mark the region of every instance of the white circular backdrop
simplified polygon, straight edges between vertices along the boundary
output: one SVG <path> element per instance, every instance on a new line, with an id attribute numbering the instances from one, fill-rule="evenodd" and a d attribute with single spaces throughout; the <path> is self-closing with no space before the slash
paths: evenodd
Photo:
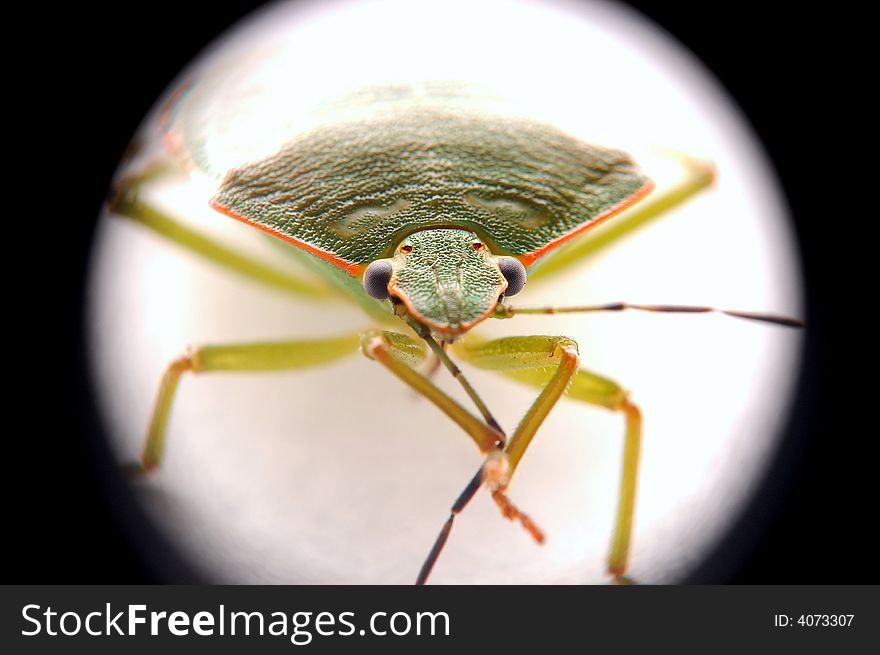
<path id="1" fill-rule="evenodd" d="M 665 33 L 624 6 L 607 2 L 381 1 L 273 4 L 223 39 L 196 65 L 204 77 L 222 82 L 202 89 L 207 161 L 221 173 L 305 124 L 320 103 L 365 84 L 455 79 L 491 91 L 523 113 L 558 125 L 581 138 L 632 152 L 663 189 L 682 172 L 659 148 L 675 149 L 716 163 L 718 183 L 669 216 L 559 277 L 529 283 L 514 304 L 582 304 L 615 301 L 709 305 L 800 316 L 801 288 L 788 214 L 762 150 L 733 103 L 697 60 Z M 134 484 L 156 526 L 207 579 L 230 583 L 411 583 L 459 492 L 482 461 L 471 442 L 442 413 L 355 351 L 350 358 L 319 368 L 290 372 L 184 376 L 172 413 L 165 461 L 159 471 Z M 676 582 L 702 560 L 754 493 L 784 425 L 797 372 L 800 332 L 716 315 L 627 314 L 524 317 L 481 325 L 484 335 L 566 334 L 579 341 L 583 366 L 621 382 L 644 411 L 644 447 L 630 573 L 638 582 Z M 130 221 L 105 215 L 97 235 L 90 290 L 91 354 L 100 405 L 121 463 L 137 458 L 161 372 L 187 345 L 330 336 L 372 325 L 355 305 L 309 302 L 239 278 Z M 608 411 L 564 399 L 545 422 L 515 476 L 509 494 L 547 533 L 547 543 L 537 547 L 520 527 L 503 519 L 483 491 L 460 517 L 430 582 L 438 583 L 605 583 L 605 560 L 613 526 L 623 442 L 623 418 Z M 194 177 L 153 187 L 150 198 L 192 226 L 289 271 L 296 265 L 262 234 L 209 209 L 210 181 Z M 533 390 L 486 372 L 464 369 L 509 433 L 537 393 Z M 439 384 L 460 399 L 455 383 L 438 374 Z"/>

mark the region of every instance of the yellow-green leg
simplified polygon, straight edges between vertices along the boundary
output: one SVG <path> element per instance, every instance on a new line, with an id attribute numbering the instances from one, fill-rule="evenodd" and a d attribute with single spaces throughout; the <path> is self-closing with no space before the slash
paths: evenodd
<path id="1" fill-rule="evenodd" d="M 530 369 L 541 369 L 530 378 L 542 389 L 504 446 L 489 453 L 484 464 L 451 507 L 450 515 L 441 530 L 417 578 L 417 584 L 425 583 L 450 533 L 456 515 L 463 510 L 481 484 L 486 485 L 494 501 L 506 518 L 519 521 L 538 543 L 544 542 L 543 532 L 531 519 L 512 504 L 506 494 L 507 486 L 527 447 L 554 405 L 565 392 L 577 370 L 579 358 L 577 344 L 567 337 L 535 336 L 506 338 L 482 343 L 473 338 L 455 347 L 458 356 L 480 368 L 521 373 Z"/>
<path id="2" fill-rule="evenodd" d="M 439 388 L 425 375 L 414 368 L 425 356 L 421 343 L 399 333 L 375 330 L 366 332 L 361 338 L 361 348 L 366 356 L 378 362 L 418 393 L 433 403 L 469 435 L 483 453 L 502 447 L 505 441 L 504 434 L 474 416 Z"/>
<path id="3" fill-rule="evenodd" d="M 276 342 L 266 342 L 226 345 L 209 345 L 191 348 L 187 353 L 171 362 L 162 377 L 138 468 L 140 472 L 150 471 L 159 465 L 163 455 L 168 422 L 175 395 L 181 377 L 185 372 L 198 373 L 221 371 L 249 372 L 296 369 L 325 364 L 356 352 L 360 338 L 357 333 L 333 338 Z"/>
<path id="4" fill-rule="evenodd" d="M 109 207 L 112 212 L 136 222 L 220 265 L 250 279 L 272 288 L 315 299 L 332 297 L 333 292 L 329 286 L 303 279 L 267 265 L 263 262 L 244 255 L 184 225 L 145 200 L 143 191 L 146 185 L 167 176 L 172 172 L 167 164 L 160 163 L 121 179 L 116 185 L 109 200 Z"/>
<path id="5" fill-rule="evenodd" d="M 505 490 L 522 457 L 544 419 L 562 395 L 622 413 L 625 418 L 625 443 L 616 522 L 608 559 L 608 571 L 619 582 L 628 582 L 624 576 L 627 567 L 632 534 L 641 446 L 642 420 L 640 410 L 629 398 L 627 392 L 614 381 L 578 367 L 578 356 L 576 343 L 567 337 L 532 336 L 506 338 L 486 342 L 466 341 L 456 349 L 461 357 L 477 367 L 496 371 L 542 390 L 510 438 L 504 450 L 506 461 L 487 463 L 486 477 L 500 493 Z"/>
<path id="6" fill-rule="evenodd" d="M 469 435 L 482 452 L 499 452 L 505 443 L 505 435 L 471 414 L 415 368 L 424 361 L 427 353 L 424 342 L 393 332 L 371 330 L 361 334 L 350 334 L 336 338 L 224 345 L 211 345 L 196 347 L 169 364 L 161 380 L 140 461 L 136 468 L 137 473 L 144 473 L 156 468 L 160 463 L 164 452 L 168 421 L 181 376 L 185 373 L 202 373 L 220 371 L 249 372 L 298 369 L 324 364 L 351 354 L 359 345 L 366 356 L 377 361 L 421 395 L 433 403 Z M 527 525 L 528 519 L 508 502 L 509 512 L 514 513 Z"/>
<path id="7" fill-rule="evenodd" d="M 455 517 L 466 505 L 483 483 L 487 485 L 494 500 L 506 518 L 519 521 L 537 542 L 542 542 L 545 537 L 537 525 L 511 502 L 505 493 L 505 472 L 509 470 L 507 448 L 512 442 L 506 442 L 504 433 L 492 426 L 491 415 L 482 422 L 436 386 L 429 378 L 413 368 L 420 362 L 411 356 L 422 344 L 406 336 L 393 332 L 371 331 L 362 336 L 362 349 L 367 356 L 379 362 L 404 382 L 439 408 L 470 436 L 483 453 L 488 453 L 486 461 L 453 505 L 448 519 L 429 554 L 417 578 L 417 585 L 425 582 L 448 537 Z M 522 435 L 538 427 L 554 401 L 535 403 L 538 407 L 521 424 L 514 436 L 522 442 Z M 544 395 L 560 395 L 564 390 L 566 381 L 560 380 L 547 385 Z M 454 375 L 470 389 L 458 368 L 454 366 Z M 563 349 L 569 351 L 573 346 L 576 369 L 576 349 L 570 341 Z M 560 379 L 565 377 L 565 366 L 560 366 Z M 483 407 L 482 401 L 477 401 L 478 406 Z"/>
<path id="8" fill-rule="evenodd" d="M 670 188 L 660 193 L 656 192 L 606 223 L 564 245 L 529 271 L 529 282 L 553 275 L 570 268 L 600 250 L 617 242 L 622 238 L 684 203 L 700 191 L 711 186 L 715 179 L 715 169 L 712 163 L 682 156 L 678 156 L 684 168 L 684 178 Z"/>

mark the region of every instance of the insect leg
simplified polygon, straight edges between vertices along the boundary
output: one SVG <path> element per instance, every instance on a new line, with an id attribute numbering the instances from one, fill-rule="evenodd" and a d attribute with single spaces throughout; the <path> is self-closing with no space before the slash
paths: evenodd
<path id="1" fill-rule="evenodd" d="M 381 331 L 369 331 L 361 337 L 362 352 L 368 357 L 379 362 L 418 393 L 432 402 L 467 433 L 471 437 L 482 452 L 487 452 L 504 443 L 504 435 L 472 415 L 457 402 L 440 389 L 426 376 L 413 368 L 413 364 L 418 363 L 423 356 L 414 360 L 414 352 L 422 353 L 421 344 L 400 333 Z"/>
<path id="2" fill-rule="evenodd" d="M 540 544 L 544 538 L 543 533 L 534 522 L 511 503 L 505 493 L 510 478 L 531 439 L 558 399 L 564 392 L 577 368 L 578 354 L 575 342 L 564 337 L 519 337 L 479 343 L 472 336 L 470 341 L 456 348 L 463 358 L 482 368 L 497 369 L 511 369 L 555 366 L 555 371 L 543 380 L 541 393 L 531 406 L 502 451 L 490 453 L 485 464 L 469 483 L 453 505 L 450 514 L 424 564 L 417 580 L 417 585 L 425 583 L 447 539 L 456 515 L 461 512 L 482 483 L 486 483 L 494 500 L 506 518 L 519 521 Z"/>
<path id="3" fill-rule="evenodd" d="M 436 357 L 459 383 L 475 405 L 487 424 L 501 434 L 502 438 L 506 438 L 504 431 L 487 406 L 456 364 L 450 358 L 441 344 L 435 340 L 428 329 L 423 325 L 411 320 L 407 322 L 419 336 L 423 338 Z"/>
<path id="4" fill-rule="evenodd" d="M 313 298 L 326 298 L 333 294 L 328 288 L 267 265 L 257 259 L 248 257 L 182 224 L 147 201 L 142 193 L 145 184 L 159 177 L 164 168 L 158 166 L 145 172 L 124 178 L 116 184 L 108 205 L 112 212 L 141 224 L 212 261 L 251 279 L 273 288 Z"/>
<path id="5" fill-rule="evenodd" d="M 505 448 L 509 468 L 499 482 L 498 488 L 503 491 L 541 422 L 563 393 L 571 398 L 623 413 L 625 418 L 625 444 L 616 523 L 608 560 L 608 570 L 617 582 L 626 582 L 624 575 L 627 568 L 635 507 L 637 481 L 641 447 L 642 421 L 640 409 L 629 398 L 627 392 L 614 381 L 578 367 L 577 349 L 573 341 L 564 337 L 532 336 L 508 338 L 485 342 L 465 343 L 460 347 L 461 356 L 477 367 L 499 371 L 506 376 L 541 389 L 541 393 L 518 426 Z M 557 365 L 555 372 L 543 369 L 553 364 Z"/>
<path id="6" fill-rule="evenodd" d="M 566 270 L 579 263 L 585 258 L 616 241 L 688 200 L 692 196 L 711 185 L 715 178 L 715 169 L 711 163 L 681 156 L 685 172 L 684 178 L 674 186 L 661 193 L 652 194 L 607 223 L 561 247 L 533 270 L 529 272 L 529 282 Z"/>
<path id="7" fill-rule="evenodd" d="M 352 334 L 333 338 L 276 342 L 264 342 L 228 345 L 209 345 L 191 348 L 187 353 L 171 362 L 163 375 L 149 425 L 140 463 L 135 469 L 139 472 L 146 472 L 158 467 L 162 457 L 170 412 L 181 375 L 186 372 L 199 373 L 214 371 L 234 371 L 245 372 L 296 369 L 323 364 L 348 355 L 356 351 L 360 335 Z"/>
<path id="8" fill-rule="evenodd" d="M 489 453 L 487 460 L 470 482 L 453 505 L 450 514 L 419 573 L 417 584 L 424 584 L 447 540 L 455 517 L 471 499 L 483 482 L 488 481 L 493 498 L 508 519 L 519 520 L 538 542 L 543 541 L 543 535 L 527 516 L 516 508 L 495 484 L 495 471 L 503 467 L 507 457 L 502 450 L 505 444 L 504 434 L 475 417 L 431 382 L 429 378 L 413 368 L 421 359 L 413 356 L 418 348 L 422 358 L 421 343 L 399 333 L 380 331 L 369 331 L 362 336 L 362 350 L 366 356 L 379 362 L 412 388 L 433 403 L 470 435 L 482 452 Z"/>

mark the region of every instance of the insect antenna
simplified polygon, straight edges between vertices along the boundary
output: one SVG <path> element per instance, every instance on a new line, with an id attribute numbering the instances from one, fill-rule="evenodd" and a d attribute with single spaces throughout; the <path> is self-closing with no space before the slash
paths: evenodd
<path id="1" fill-rule="evenodd" d="M 458 381 L 472 400 L 488 425 L 497 431 L 501 436 L 499 447 L 503 446 L 506 441 L 506 434 L 476 391 L 471 385 L 459 367 L 452 360 L 441 345 L 431 336 L 430 331 L 427 327 L 415 321 L 407 320 L 408 323 L 420 337 L 424 339 L 435 355 Z"/>
<path id="2" fill-rule="evenodd" d="M 610 311 L 623 311 L 629 309 L 652 312 L 677 313 L 720 313 L 737 318 L 774 324 L 787 327 L 801 328 L 805 325 L 803 321 L 789 317 L 770 314 L 721 309 L 707 306 L 672 305 L 656 305 L 617 302 L 598 305 L 594 305 L 563 307 L 500 307 L 496 315 L 505 319 L 520 314 L 547 314 Z"/>
<path id="3" fill-rule="evenodd" d="M 421 568 L 415 585 L 424 585 L 449 537 L 455 518 L 468 504 L 482 484 L 486 482 L 490 489 L 492 498 L 506 519 L 520 522 L 523 527 L 538 543 L 543 543 L 545 538 L 542 530 L 533 522 L 531 518 L 516 507 L 509 499 L 504 492 L 503 487 L 493 480 L 493 475 L 491 471 L 487 473 L 487 467 L 492 460 L 492 455 L 476 473 L 453 504 L 450 510 L 450 514 L 443 526 Z M 500 444 L 496 452 L 501 453 Z"/>
<path id="4" fill-rule="evenodd" d="M 499 438 L 495 445 L 498 451 L 502 450 L 506 442 L 506 434 L 483 401 L 470 384 L 460 369 L 446 352 L 445 348 L 433 338 L 427 327 L 415 321 L 407 321 L 419 336 L 425 340 L 436 357 L 462 386 L 479 410 L 487 424 L 498 432 Z M 465 508 L 482 484 L 485 474 L 485 466 L 481 466 L 453 504 L 448 519 L 444 524 L 418 574 L 416 585 L 424 585 L 447 541 L 456 516 Z M 493 493 L 493 499 L 507 518 L 519 519 L 530 533 L 536 535 L 530 520 L 513 506 L 500 490 L 496 489 Z"/>
<path id="5" fill-rule="evenodd" d="M 444 524 L 420 570 L 415 585 L 421 585 L 425 584 L 450 534 L 455 518 L 468 504 L 482 484 L 483 478 L 483 467 L 482 465 L 453 504 L 450 511 L 450 516 Z"/>

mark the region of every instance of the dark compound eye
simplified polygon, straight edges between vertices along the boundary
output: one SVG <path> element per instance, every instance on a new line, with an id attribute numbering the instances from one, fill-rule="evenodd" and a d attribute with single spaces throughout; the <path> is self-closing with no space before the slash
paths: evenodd
<path id="1" fill-rule="evenodd" d="M 367 266 L 363 276 L 363 286 L 367 293 L 372 297 L 378 299 L 385 299 L 389 297 L 388 286 L 392 273 L 392 265 L 390 261 L 386 259 L 381 259 L 373 262 Z"/>
<path id="2" fill-rule="evenodd" d="M 480 241 L 473 241 L 472 246 L 473 250 L 478 252 L 484 250 L 486 247 L 484 243 Z"/>
<path id="3" fill-rule="evenodd" d="M 404 243 L 406 244 L 404 244 L 400 245 L 399 250 L 404 253 L 408 253 L 412 252 L 413 248 L 413 245 Z"/>
<path id="4" fill-rule="evenodd" d="M 503 256 L 498 259 L 499 268 L 508 282 L 508 286 L 505 292 L 505 296 L 511 296 L 520 292 L 523 288 L 525 284 L 527 276 L 525 268 L 520 261 L 512 257 Z"/>

